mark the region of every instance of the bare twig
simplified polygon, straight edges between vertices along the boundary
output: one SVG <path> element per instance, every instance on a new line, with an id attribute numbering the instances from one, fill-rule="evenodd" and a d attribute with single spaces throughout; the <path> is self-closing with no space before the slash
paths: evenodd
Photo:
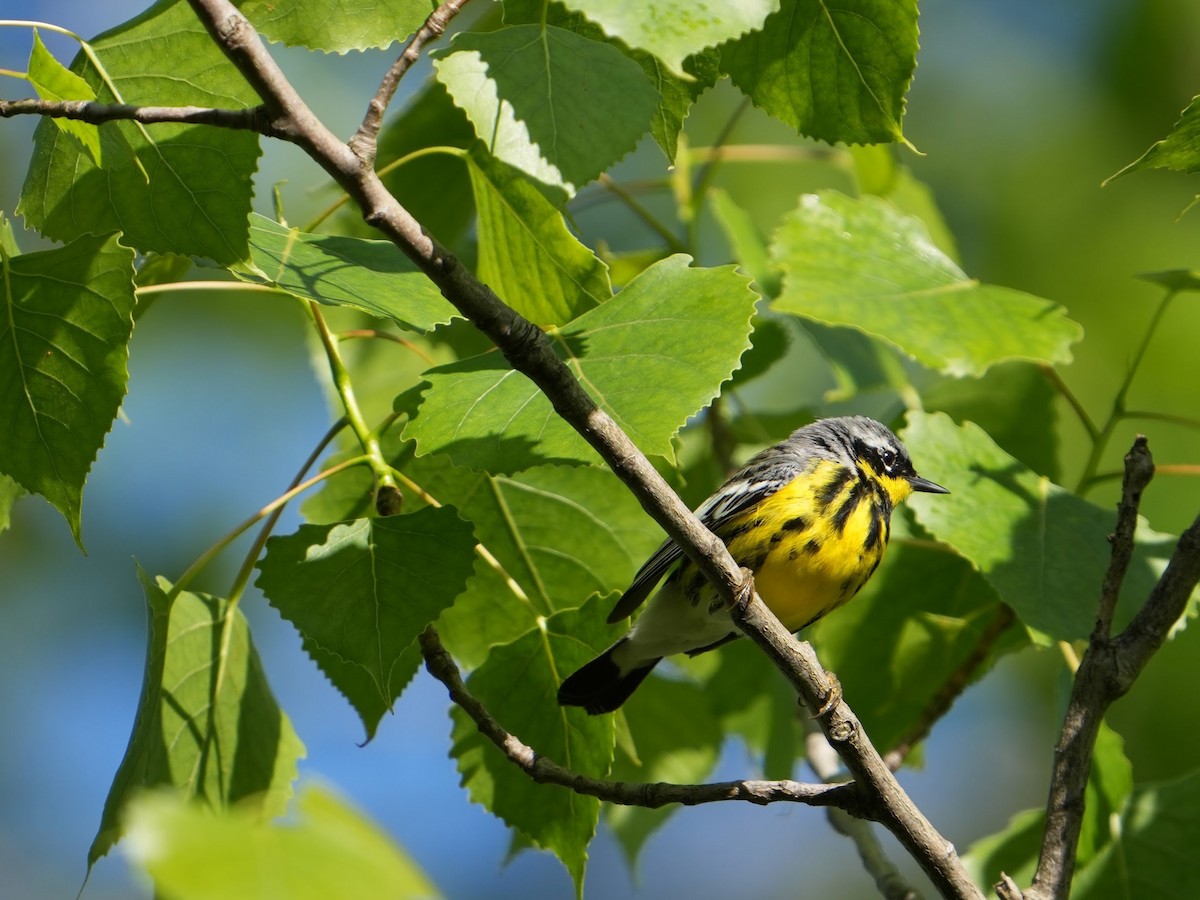
<path id="1" fill-rule="evenodd" d="M 538 783 L 555 784 L 579 793 L 622 805 L 656 808 L 675 803 L 688 806 L 706 803 L 738 800 L 764 805 L 776 802 L 792 802 L 815 806 L 842 806 L 857 810 L 860 806 L 857 786 L 853 784 L 823 785 L 788 781 L 735 781 L 705 784 L 641 783 L 619 782 L 590 778 L 574 772 L 539 754 L 497 722 L 478 699 L 466 689 L 456 664 L 442 645 L 435 629 L 430 625 L 420 636 L 419 643 L 428 671 L 448 689 L 451 698 L 476 724 L 480 731 L 510 760 Z"/>
<path id="2" fill-rule="evenodd" d="M 0 100 L 0 118 L 9 118 L 19 115 L 37 115 L 49 118 L 64 118 L 94 124 L 123 120 L 147 124 L 171 123 L 184 124 L 200 124 L 236 130 L 247 130 L 270 136 L 276 135 L 264 106 L 241 109 L 210 108 L 189 106 L 177 107 L 139 106 L 122 103 L 105 103 L 94 101 L 53 101 L 38 99 L 20 99 L 16 100 Z"/>
<path id="3" fill-rule="evenodd" d="M 446 0 L 431 13 L 420 29 L 415 32 L 403 51 L 384 76 L 355 135 L 349 140 L 349 146 L 363 161 L 365 165 L 373 167 L 376 153 L 377 138 L 386 111 L 403 76 L 418 59 L 426 44 L 440 37 L 445 31 L 449 23 L 466 4 L 469 0 Z"/>
<path id="4" fill-rule="evenodd" d="M 1144 439 L 1139 437 L 1126 459 L 1126 471 L 1117 529 L 1113 537 L 1113 560 L 1105 580 L 1100 614 L 1088 648 L 1079 665 L 1054 758 L 1042 846 L 1033 885 L 1023 894 L 1014 894 L 1012 885 L 1003 883 L 996 888 L 1007 898 L 1022 896 L 1028 900 L 1046 900 L 1067 895 L 1073 874 L 1093 749 L 1107 707 L 1128 691 L 1149 659 L 1162 644 L 1183 611 L 1200 578 L 1200 517 L 1181 535 L 1167 568 L 1129 626 L 1115 638 L 1110 638 L 1111 608 L 1133 546 L 1133 531 L 1139 498 L 1154 470 Z"/>

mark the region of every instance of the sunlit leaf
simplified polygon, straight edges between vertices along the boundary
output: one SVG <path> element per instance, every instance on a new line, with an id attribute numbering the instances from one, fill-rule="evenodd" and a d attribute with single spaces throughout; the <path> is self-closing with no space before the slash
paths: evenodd
<path id="1" fill-rule="evenodd" d="M 141 128 L 129 122 L 107 123 L 100 132 L 116 129 L 131 152 L 114 166 L 105 147 L 105 169 L 97 168 L 78 142 L 50 121 L 41 122 L 35 134 L 35 145 L 19 208 L 29 224 L 54 240 L 68 241 L 84 235 L 123 231 L 125 242 L 144 252 L 153 251 L 207 257 L 223 265 L 245 260 L 253 177 L 260 152 L 257 133 L 192 125 L 158 124 Z M 257 105 L 258 96 L 219 49 L 188 3 L 162 1 L 142 14 L 90 42 L 105 71 L 103 77 L 81 52 L 70 69 L 83 78 L 102 102 L 123 102 L 140 105 L 217 107 L 237 109 Z"/>
<path id="2" fill-rule="evenodd" d="M 50 101 L 91 101 L 96 99 L 96 93 L 85 80 L 61 65 L 43 44 L 38 31 L 34 28 L 32 49 L 28 69 L 27 79 L 42 99 Z M 78 140 L 92 162 L 97 166 L 103 166 L 102 143 L 98 126 L 82 121 L 65 118 L 51 118 L 51 122 L 62 131 Z"/>
<path id="3" fill-rule="evenodd" d="M 981 284 L 969 278 L 931 242 L 924 224 L 870 195 L 857 200 L 832 191 L 805 196 L 776 232 L 772 249 L 774 261 L 785 270 L 784 286 L 774 308 L 829 324 L 850 326 L 888 342 L 930 367 L 951 375 L 979 375 L 994 363 L 1015 358 L 1065 364 L 1071 360 L 1070 345 L 1080 339 L 1083 330 L 1052 302 L 1006 288 Z"/>
<path id="4" fill-rule="evenodd" d="M 270 41 L 322 51 L 342 53 L 352 50 L 384 48 L 411 35 L 422 24 L 433 8 L 429 0 L 391 0 L 387 3 L 364 5 L 354 0 L 325 0 L 319 4 L 301 0 L 243 0 L 238 9 Z"/>
<path id="5" fill-rule="evenodd" d="M 706 269 L 689 267 L 687 256 L 673 256 L 645 270 L 613 299 L 569 323 L 553 336 L 556 350 L 600 406 L 606 410 L 645 453 L 673 458 L 672 436 L 691 415 L 708 403 L 736 367 L 748 344 L 749 325 L 756 297 L 747 287 L 747 280 L 728 267 Z M 501 354 L 493 352 L 427 371 L 428 388 L 417 416 L 406 426 L 405 437 L 416 439 L 420 454 L 444 453 L 461 465 L 496 472 L 511 472 L 547 461 L 594 461 L 597 455 L 554 411 L 547 399 L 528 378 L 512 369 Z"/>
<path id="6" fill-rule="evenodd" d="M 132 802 L 126 817 L 128 854 L 151 877 L 161 895 L 181 900 L 255 900 L 266 897 L 286 897 L 290 900 L 358 900 L 369 897 L 408 899 L 440 896 L 423 872 L 383 830 L 326 789 L 310 785 L 299 793 L 294 822 L 270 824 L 238 808 L 222 815 L 165 794 L 145 794 Z"/>
<path id="7" fill-rule="evenodd" d="M 1138 158 L 1107 179 L 1105 184 L 1130 172 L 1151 168 L 1165 168 L 1186 173 L 1200 172 L 1200 95 L 1196 95 L 1191 101 L 1167 136 L 1154 144 Z"/>
<path id="8" fill-rule="evenodd" d="M 128 345 L 133 325 L 133 253 L 112 237 L 85 237 L 59 248 L 16 256 L 0 253 L 0 408 L 6 411 L 5 437 L 0 442 L 0 470 L 30 492 L 41 494 L 64 515 L 76 540 L 80 541 L 82 491 L 87 474 L 115 418 L 126 389 Z"/>
<path id="9" fill-rule="evenodd" d="M 613 47 L 560 28 L 520 25 L 485 33 L 457 34 L 449 50 L 432 53 L 437 75 L 475 127 L 476 134 L 494 156 L 537 179 L 572 194 L 629 151 L 649 126 L 659 97 L 639 66 Z"/>
<path id="10" fill-rule="evenodd" d="M 147 787 L 169 786 L 185 800 L 199 800 L 212 809 L 226 810 L 236 803 L 245 814 L 264 821 L 284 813 L 304 748 L 270 690 L 244 616 L 225 599 L 186 591 L 170 599 L 170 584 L 162 577 L 155 582 L 139 569 L 149 611 L 149 634 L 143 688 L 129 745 L 105 802 L 101 824 L 88 855 L 89 868 L 122 836 L 121 814 L 131 797 Z"/>
<path id="11" fill-rule="evenodd" d="M 820 0 L 782 0 L 780 10 L 768 17 L 762 28 L 721 47 L 721 68 L 755 104 L 804 135 L 831 142 L 874 143 L 902 140 L 901 122 L 905 96 L 915 70 L 917 46 L 917 0 L 881 4 L 868 0 L 847 0 L 834 7 Z"/>
<path id="12" fill-rule="evenodd" d="M 330 305 L 350 306 L 377 316 L 393 319 L 406 328 L 423 331 L 450 320 L 456 313 L 429 279 L 392 242 L 331 235 L 310 234 L 287 228 L 257 213 L 251 216 L 250 246 L 253 268 L 234 267 L 233 274 L 245 281 L 276 286 L 299 297 Z"/>

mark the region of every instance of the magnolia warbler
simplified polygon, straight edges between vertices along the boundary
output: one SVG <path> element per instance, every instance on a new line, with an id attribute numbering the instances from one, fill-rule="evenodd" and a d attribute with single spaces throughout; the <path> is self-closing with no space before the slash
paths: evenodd
<path id="1" fill-rule="evenodd" d="M 695 511 L 699 519 L 724 541 L 736 563 L 753 571 L 756 591 L 789 631 L 799 631 L 851 599 L 877 570 L 890 536 L 890 517 L 894 506 L 914 492 L 948 493 L 947 489 L 917 475 L 903 444 L 887 427 L 870 418 L 855 416 L 820 420 L 794 431 L 788 438 L 753 457 Z M 691 656 L 714 649 L 739 636 L 727 609 L 700 571 L 670 539 L 647 560 L 608 618 L 610 624 L 630 616 L 675 563 L 682 559 L 627 634 L 564 681 L 558 693 L 559 704 L 585 707 L 591 715 L 617 710 L 663 657 L 682 652 Z"/>

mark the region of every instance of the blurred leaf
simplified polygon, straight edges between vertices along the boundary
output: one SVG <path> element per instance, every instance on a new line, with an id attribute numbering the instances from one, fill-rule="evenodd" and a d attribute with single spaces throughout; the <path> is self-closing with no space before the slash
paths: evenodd
<path id="1" fill-rule="evenodd" d="M 0 407 L 5 411 L 5 439 L 0 444 L 0 470 L 31 492 L 41 494 L 64 515 L 77 542 L 81 544 L 81 505 L 84 482 L 120 406 L 126 389 L 128 345 L 133 325 L 133 252 L 119 244 L 116 236 L 81 238 L 57 249 L 12 256 L 0 252 Z"/>
<path id="2" fill-rule="evenodd" d="M 1085 809 L 1078 849 L 1076 877 L 1070 897 L 1078 897 L 1082 870 L 1099 854 L 1104 860 L 1111 851 L 1110 821 L 1122 808 L 1133 787 L 1131 764 L 1124 754 L 1124 743 L 1118 734 L 1102 723 L 1092 757 L 1091 770 L 1085 796 Z M 1026 810 L 1014 816 L 1004 830 L 975 842 L 964 855 L 963 862 L 977 884 L 991 885 L 998 881 L 1003 871 L 1021 885 L 1032 881 L 1040 850 L 1045 816 L 1044 810 Z M 1133 898 L 1140 895 L 1120 893 L 1114 896 Z"/>
<path id="3" fill-rule="evenodd" d="M 1115 513 L 1087 502 L 1033 472 L 998 447 L 979 427 L 969 422 L 956 426 L 947 415 L 911 412 L 902 436 L 923 474 L 951 490 L 950 496 L 916 495 L 908 501 L 921 525 L 972 562 L 1040 642 L 1087 638 L 1094 624 L 1101 582 L 1111 554 L 1107 536 L 1115 524 Z M 1138 545 L 1122 590 L 1114 626 L 1120 629 L 1140 606 L 1154 584 L 1174 541 L 1142 524 L 1137 533 Z"/>
<path id="4" fill-rule="evenodd" d="M 556 696 L 561 680 L 615 640 L 622 628 L 604 624 L 610 604 L 598 596 L 579 609 L 558 613 L 511 643 L 494 647 L 483 664 L 468 678 L 467 687 L 502 725 L 539 753 L 580 774 L 594 778 L 607 777 L 612 762 L 614 746 L 613 716 L 588 716 L 582 709 L 559 707 Z M 581 890 L 587 862 L 587 847 L 596 830 L 600 801 L 557 786 L 538 784 L 499 752 L 457 705 L 451 712 L 454 721 L 452 753 L 471 799 L 529 837 L 537 846 L 554 852 L 575 881 L 577 896 Z"/>
<path id="5" fill-rule="evenodd" d="M 776 309 L 835 325 L 847 325 L 886 340 L 925 365 L 950 375 L 978 375 L 995 363 L 1011 358 L 1060 363 L 1071 361 L 1070 345 L 1081 338 L 1083 330 L 1053 303 L 1015 290 L 981 284 L 969 278 L 932 243 L 921 221 L 898 213 L 883 201 L 870 196 L 855 200 L 832 191 L 803 197 L 799 207 L 786 218 L 774 237 L 773 258 L 785 271 L 783 292 L 775 303 Z"/>
<path id="6" fill-rule="evenodd" d="M 609 302 L 578 317 L 553 335 L 556 350 L 602 408 L 608 412 L 644 453 L 674 459 L 671 437 L 691 415 L 711 401 L 749 346 L 748 333 L 756 296 L 747 289 L 747 280 L 728 267 L 689 268 L 690 257 L 675 255 L 648 268 Z M 404 437 L 417 440 L 419 454 L 444 453 L 460 465 L 501 473 L 516 471 L 543 462 L 594 461 L 597 454 L 555 413 L 549 401 L 528 378 L 512 369 L 499 352 L 493 352 L 427 371 L 429 385 L 417 416 L 406 426 Z"/>
<path id="7" fill-rule="evenodd" d="M 710 203 L 712 211 L 723 231 L 740 269 L 754 280 L 756 290 L 765 297 L 776 298 L 780 290 L 781 273 L 772 263 L 766 241 L 748 212 L 736 204 L 725 190 L 713 189 L 710 193 Z"/>
<path id="8" fill-rule="evenodd" d="M 379 317 L 389 318 L 412 330 L 425 331 L 450 320 L 456 313 L 429 278 L 391 242 L 330 235 L 307 234 L 284 226 L 257 214 L 252 214 L 250 235 L 252 267 L 236 267 L 231 270 L 239 279 L 251 283 L 275 286 L 303 299 L 311 299 L 327 305 L 349 306 Z"/>
<path id="9" fill-rule="evenodd" d="M 801 320 L 799 324 L 812 340 L 826 361 L 837 384 L 824 394 L 828 402 L 846 401 L 870 392 L 894 389 L 904 382 L 899 376 L 902 372 L 895 359 L 895 351 L 885 342 L 853 328 L 825 325 L 815 320 Z"/>
<path id="10" fill-rule="evenodd" d="M 1200 270 L 1186 270 L 1180 269 L 1141 274 L 1137 277 L 1143 280 L 1160 285 L 1172 292 L 1200 292 Z"/>
<path id="11" fill-rule="evenodd" d="M 650 129 L 652 135 L 670 162 L 674 164 L 678 135 L 691 108 L 701 93 L 713 86 L 720 76 L 717 53 L 711 50 L 696 53 L 683 60 L 681 74 L 673 73 L 658 56 L 613 37 L 609 37 L 602 28 L 579 12 L 568 9 L 560 3 L 547 3 L 543 0 L 507 0 L 504 4 L 504 21 L 507 25 L 530 24 L 544 24 L 565 29 L 590 40 L 607 42 L 639 65 L 658 93 L 657 106 Z M 638 7 L 622 8 L 613 12 L 627 12 Z"/>
<path id="12" fill-rule="evenodd" d="M 133 800 L 126 816 L 128 854 L 154 880 L 157 893 L 179 900 L 256 900 L 267 897 L 286 897 L 292 900 L 357 900 L 368 897 L 427 898 L 440 896 L 423 872 L 384 831 L 326 789 L 310 785 L 301 792 L 296 804 L 296 819 L 285 824 L 269 824 L 239 808 L 222 815 L 165 794 L 145 794 Z"/>
<path id="13" fill-rule="evenodd" d="M 927 411 L 947 413 L 958 422 L 971 421 L 982 427 L 997 444 L 1029 468 L 1052 479 L 1058 478 L 1061 472 L 1058 456 L 1059 442 L 1055 426 L 1057 393 L 1036 366 L 1021 362 L 1010 362 L 994 366 L 978 379 L 941 377 L 921 386 L 921 396 Z"/>
<path id="14" fill-rule="evenodd" d="M 648 128 L 659 98 L 638 65 L 608 44 L 590 40 L 561 28 L 519 25 L 487 33 L 459 33 L 449 49 L 432 53 L 436 74 L 474 125 L 476 133 L 494 156 L 546 184 L 562 187 L 570 195 L 631 150 Z"/>
<path id="15" fill-rule="evenodd" d="M 638 760 L 633 761 L 623 754 L 616 754 L 611 778 L 617 781 L 685 784 L 705 781 L 718 762 L 723 735 L 704 694 L 695 684 L 652 677 L 642 684 L 622 709 L 636 743 Z M 637 858 L 647 839 L 680 807 L 675 805 L 653 809 L 629 806 L 609 805 L 606 809 L 606 820 L 614 832 L 632 869 L 636 866 Z"/>
<path id="16" fill-rule="evenodd" d="M 24 492 L 20 485 L 7 476 L 0 474 L 0 534 L 11 526 L 11 510 L 16 501 Z"/>
<path id="17" fill-rule="evenodd" d="M 1196 95 L 1184 110 L 1167 137 L 1155 143 L 1141 156 L 1107 179 L 1104 184 L 1130 172 L 1152 168 L 1165 168 L 1190 174 L 1200 170 L 1200 95 Z"/>
<path id="18" fill-rule="evenodd" d="M 329 525 L 303 525 L 293 535 L 271 538 L 258 567 L 261 573 L 257 581 L 270 603 L 310 641 L 348 663 L 358 664 L 369 673 L 380 699 L 388 706 L 412 674 L 404 653 L 419 633 L 461 593 L 473 566 L 475 540 L 469 524 L 460 520 L 453 509 L 423 509 L 415 513 Z M 361 712 L 361 679 L 335 684 Z M 369 735 L 378 720 L 363 719 Z M 332 680 L 340 670 L 330 667 L 324 670 Z"/>
<path id="19" fill-rule="evenodd" d="M 1200 894 L 1200 870 L 1193 863 L 1194 850 L 1200 840 L 1200 774 L 1192 773 L 1175 781 L 1136 788 L 1113 830 L 1113 839 L 1090 864 L 1077 871 L 1071 896 L 1083 900 L 1130 900 L 1143 897 L 1154 897 L 1163 900 L 1187 900 Z"/>
<path id="20" fill-rule="evenodd" d="M 614 288 L 621 289 L 647 268 L 670 255 L 669 249 L 664 246 L 619 253 L 614 252 L 602 244 L 597 247 L 597 256 L 609 267 L 609 277 Z"/>
<path id="21" fill-rule="evenodd" d="M 833 8 L 817 0 L 782 0 L 780 11 L 769 16 L 761 29 L 720 47 L 721 68 L 757 106 L 804 135 L 835 143 L 876 143 L 903 140 L 901 125 L 905 96 L 915 70 L 917 46 L 917 3 L 911 0 L 882 5 L 865 0 L 849 0 Z"/>
<path id="22" fill-rule="evenodd" d="M 351 50 L 381 49 L 406 38 L 419 28 L 433 9 L 429 0 L 392 0 L 388 3 L 365 5 L 354 0 L 329 0 L 316 4 L 302 0 L 244 0 L 239 5 L 240 10 L 269 41 L 327 52 L 344 53 Z"/>
<path id="23" fill-rule="evenodd" d="M 765 317 L 755 317 L 751 338 L 751 348 L 743 354 L 740 367 L 735 372 L 731 383 L 733 387 L 738 388 L 768 372 L 772 366 L 786 354 L 791 341 L 790 335 L 780 322 Z"/>
<path id="24" fill-rule="evenodd" d="M 150 130 L 128 122 L 107 123 L 99 129 L 103 140 L 124 143 L 133 152 L 114 165 L 104 144 L 106 169 L 97 169 L 81 146 L 50 121 L 41 121 L 35 133 L 35 145 L 19 208 L 28 224 L 54 240 L 68 241 L 84 235 L 123 231 L 125 242 L 142 252 L 157 251 L 207 257 L 223 265 L 247 259 L 247 217 L 250 212 L 253 176 L 260 151 L 257 133 L 195 125 L 157 124 Z M 244 108 L 258 104 L 258 96 L 219 49 L 188 4 L 162 0 L 147 11 L 90 42 L 105 69 L 107 79 L 121 95 L 119 99 L 81 51 L 70 67 L 92 87 L 99 101 L 148 105 Z"/>
<path id="25" fill-rule="evenodd" d="M 244 814 L 264 821 L 283 814 L 305 749 L 272 694 L 243 614 L 223 598 L 185 591 L 169 599 L 170 583 L 160 577 L 155 584 L 139 567 L 138 575 L 145 593 L 150 617 L 144 684 L 129 744 L 106 799 L 100 827 L 88 853 L 89 868 L 113 846 L 123 832 L 119 820 L 129 800 L 142 789 L 163 785 L 173 787 L 183 800 L 199 800 L 212 809 L 223 810 L 237 804 Z"/>
<path id="26" fill-rule="evenodd" d="M 28 66 L 27 78 L 41 99 L 51 101 L 92 101 L 96 99 L 96 94 L 84 79 L 67 69 L 58 62 L 44 45 L 36 27 L 33 31 L 33 45 Z M 103 159 L 99 127 L 82 121 L 63 118 L 53 118 L 49 120 L 64 133 L 76 139 L 94 165 L 103 166 Z"/>
<path id="27" fill-rule="evenodd" d="M 606 266 L 568 230 L 561 214 L 523 174 L 482 152 L 472 152 L 466 158 L 478 213 L 479 277 L 513 308 L 541 327 L 562 324 L 612 297 Z"/>
<path id="28" fill-rule="evenodd" d="M 853 601 L 814 625 L 809 635 L 826 667 L 837 673 L 846 696 L 877 748 L 883 753 L 893 748 L 911 731 L 949 680 L 966 664 L 1001 611 L 996 593 L 966 560 L 943 548 L 894 542 L 879 572 Z M 982 676 L 989 666 L 988 660 L 979 660 L 979 666 L 970 676 L 971 682 Z"/>
<path id="29" fill-rule="evenodd" d="M 779 0 L 714 0 L 698 8 L 691 0 L 652 0 L 639 4 L 630 4 L 617 0 L 570 0 L 570 6 L 579 10 L 601 26 L 608 35 L 619 38 L 628 45 L 646 50 L 658 58 L 675 74 L 683 74 L 683 60 L 703 49 L 763 27 L 767 15 L 779 9 Z"/>

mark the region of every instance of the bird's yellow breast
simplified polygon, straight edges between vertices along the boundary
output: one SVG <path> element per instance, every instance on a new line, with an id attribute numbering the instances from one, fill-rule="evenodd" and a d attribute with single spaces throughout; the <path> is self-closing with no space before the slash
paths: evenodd
<path id="1" fill-rule="evenodd" d="M 908 494 L 901 486 L 885 485 L 861 466 L 853 470 L 830 460 L 820 460 L 770 497 L 720 530 L 735 560 L 755 572 L 755 583 L 758 593 L 786 627 L 796 632 L 853 597 L 873 574 L 886 549 L 892 505 Z"/>

